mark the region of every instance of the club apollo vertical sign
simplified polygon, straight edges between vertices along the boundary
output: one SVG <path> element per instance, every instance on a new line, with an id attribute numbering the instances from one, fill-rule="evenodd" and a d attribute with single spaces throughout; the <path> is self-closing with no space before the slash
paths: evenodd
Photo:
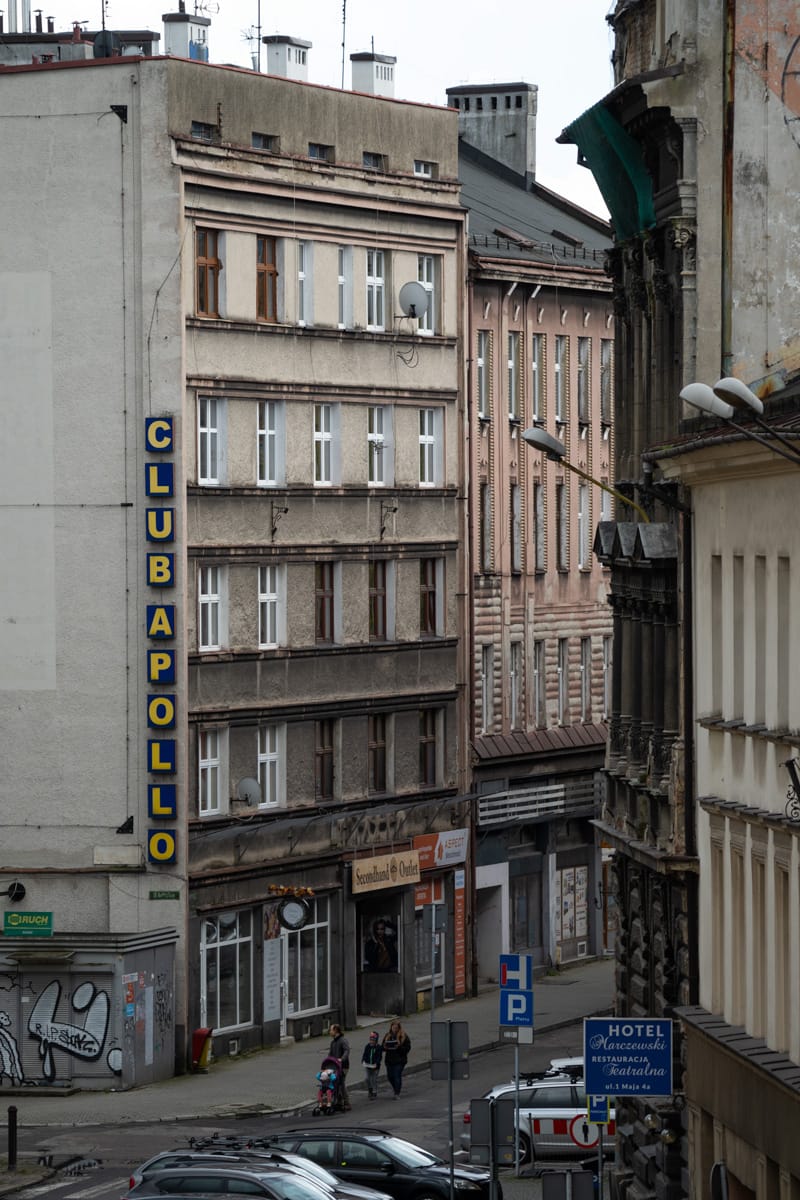
<path id="1" fill-rule="evenodd" d="M 146 630 L 150 645 L 147 650 L 147 723 L 149 732 L 147 743 L 148 805 L 147 855 L 149 862 L 156 864 L 174 863 L 177 852 L 177 790 L 176 693 L 175 604 L 164 602 L 175 592 L 175 552 L 167 548 L 175 543 L 175 508 L 166 506 L 146 507 L 146 583 L 149 595 L 158 598 L 146 608 Z M 174 461 L 169 457 L 175 450 L 173 419 L 169 417 L 145 419 L 145 447 L 148 458 L 145 463 L 145 495 L 149 503 L 174 500 Z"/>

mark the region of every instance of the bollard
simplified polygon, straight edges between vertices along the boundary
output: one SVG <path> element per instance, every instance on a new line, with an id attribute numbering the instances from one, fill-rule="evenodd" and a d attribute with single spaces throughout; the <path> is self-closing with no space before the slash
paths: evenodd
<path id="1" fill-rule="evenodd" d="M 7 1168 L 9 1171 L 16 1170 L 17 1162 L 17 1106 L 9 1106 L 8 1111 L 8 1120 L 7 1143 L 8 1148 L 7 1163 Z"/>

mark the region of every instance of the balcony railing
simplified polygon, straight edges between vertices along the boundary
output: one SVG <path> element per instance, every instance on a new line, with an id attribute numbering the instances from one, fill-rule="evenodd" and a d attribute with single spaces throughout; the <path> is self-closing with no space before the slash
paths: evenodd
<path id="1" fill-rule="evenodd" d="M 583 779 L 557 784 L 543 784 L 521 789 L 480 795 L 478 799 L 478 823 L 480 827 L 549 818 L 558 815 L 572 815 L 579 811 L 591 810 L 600 806 L 599 776 L 595 775 Z"/>

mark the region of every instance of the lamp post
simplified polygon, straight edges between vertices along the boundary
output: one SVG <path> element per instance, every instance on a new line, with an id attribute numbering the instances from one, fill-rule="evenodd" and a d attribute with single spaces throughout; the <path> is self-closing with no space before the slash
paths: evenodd
<path id="1" fill-rule="evenodd" d="M 557 439 L 538 427 L 532 427 L 522 432 L 522 437 L 528 444 L 544 453 L 549 460 L 561 463 L 568 470 L 613 496 L 622 503 L 634 509 L 645 523 L 650 523 L 650 519 L 644 509 L 628 497 L 590 475 L 567 460 L 565 446 Z"/>
<path id="2" fill-rule="evenodd" d="M 756 441 L 795 464 L 800 464 L 800 448 L 776 431 L 761 419 L 763 405 L 760 399 L 741 381 L 731 376 L 720 380 L 712 387 L 699 382 L 690 383 L 682 389 L 679 395 L 686 403 L 708 415 L 717 417 L 729 424 L 744 436 Z M 745 413 L 774 440 L 782 444 L 787 450 L 781 450 L 773 442 L 738 424 L 733 418 L 736 412 Z"/>

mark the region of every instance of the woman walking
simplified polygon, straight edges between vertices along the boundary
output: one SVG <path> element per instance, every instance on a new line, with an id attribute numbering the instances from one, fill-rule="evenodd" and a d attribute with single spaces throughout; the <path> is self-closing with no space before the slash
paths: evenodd
<path id="1" fill-rule="evenodd" d="M 350 1051 L 350 1045 L 339 1024 L 333 1023 L 330 1027 L 331 1042 L 329 1051 L 329 1055 L 340 1060 L 341 1066 L 341 1089 L 344 1111 L 350 1111 L 351 1107 L 349 1095 L 346 1084 L 347 1075 L 350 1065 L 349 1055 Z"/>
<path id="2" fill-rule="evenodd" d="M 400 1021 L 396 1020 L 391 1023 L 389 1030 L 384 1037 L 382 1044 L 388 1079 L 393 1091 L 395 1100 L 399 1097 L 402 1089 L 402 1079 L 403 1073 L 411 1047 L 411 1041 L 403 1029 Z"/>

